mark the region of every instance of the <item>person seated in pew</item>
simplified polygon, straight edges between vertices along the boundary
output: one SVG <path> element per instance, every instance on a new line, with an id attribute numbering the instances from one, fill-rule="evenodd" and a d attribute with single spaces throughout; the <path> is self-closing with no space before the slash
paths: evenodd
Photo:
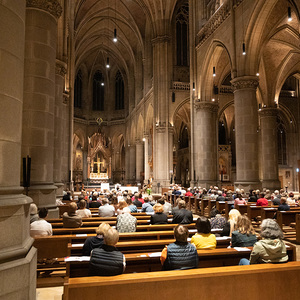
<path id="1" fill-rule="evenodd" d="M 84 200 L 80 200 L 79 204 L 79 208 L 76 212 L 77 215 L 82 217 L 83 218 L 91 218 L 92 216 L 92 215 L 90 210 L 86 208 L 86 201 Z"/>
<path id="2" fill-rule="evenodd" d="M 137 212 L 137 207 L 133 204 L 132 199 L 128 196 L 126 200 L 126 202 L 128 206 L 128 209 L 129 207 L 131 213 L 137 213 L 138 211 Z"/>
<path id="3" fill-rule="evenodd" d="M 215 235 L 211 233 L 211 225 L 209 221 L 206 217 L 202 216 L 201 216 L 197 219 L 196 223 L 197 233 L 191 237 L 191 243 L 194 244 L 197 250 L 206 249 L 215 249 L 216 247 L 216 237 Z"/>
<path id="4" fill-rule="evenodd" d="M 84 243 L 82 253 L 83 256 L 90 256 L 91 252 L 93 249 L 102 247 L 103 243 L 103 238 L 105 234 L 111 227 L 109 224 L 105 223 L 101 223 L 97 229 L 96 230 L 96 236 L 90 237 L 87 238 Z"/>
<path id="5" fill-rule="evenodd" d="M 102 201 L 102 206 L 99 207 L 98 212 L 99 217 L 113 217 L 115 214 L 115 208 L 114 206 L 109 204 L 109 200 L 107 198 L 103 198 Z"/>
<path id="6" fill-rule="evenodd" d="M 174 229 L 174 236 L 176 240 L 175 242 L 170 244 L 164 248 L 161 254 L 160 261 L 163 266 L 163 270 L 180 270 L 196 268 L 198 267 L 198 255 L 196 247 L 192 244 L 187 241 L 189 234 L 187 227 L 181 225 L 177 225 Z"/>
<path id="7" fill-rule="evenodd" d="M 275 220 L 271 219 L 264 219 L 261 224 L 261 231 L 260 235 L 262 239 L 255 243 L 252 251 L 250 256 L 250 260 L 244 258 L 240 260 L 240 265 L 244 265 L 266 263 L 284 263 L 288 261 L 288 257 L 285 245 L 283 241 L 283 233 L 278 224 Z"/>
<path id="8" fill-rule="evenodd" d="M 64 213 L 63 216 L 63 227 L 70 228 L 77 228 L 82 226 L 82 217 L 76 214 L 77 206 L 75 202 L 71 202 L 69 206 L 69 211 Z"/>
<path id="9" fill-rule="evenodd" d="M 229 217 L 228 221 L 225 225 L 221 234 L 221 236 L 231 236 L 234 229 L 235 228 L 238 216 L 240 216 L 241 215 L 239 211 L 236 209 L 231 209 L 229 213 Z"/>
<path id="10" fill-rule="evenodd" d="M 180 200 L 178 203 L 178 210 L 174 212 L 173 217 L 172 223 L 179 224 L 189 224 L 193 222 L 193 216 L 191 211 L 186 209 L 186 203 L 184 200 Z"/>
<path id="11" fill-rule="evenodd" d="M 255 231 L 248 217 L 244 215 L 239 215 L 241 216 L 238 216 L 236 225 L 235 229 L 232 233 L 232 239 L 231 243 L 232 247 L 251 247 L 256 243 L 257 239 L 256 234 L 255 236 Z"/>
<path id="12" fill-rule="evenodd" d="M 298 201 L 296 202 L 294 195 L 293 191 L 292 193 L 291 191 L 288 195 L 287 201 L 286 201 L 288 205 L 295 205 L 299 202 Z"/>
<path id="13" fill-rule="evenodd" d="M 123 199 L 119 201 L 119 203 L 117 211 L 117 215 L 119 215 L 125 212 L 131 213 L 131 211 L 128 207 L 128 206 L 125 200 L 123 200 Z"/>
<path id="14" fill-rule="evenodd" d="M 101 248 L 96 248 L 92 250 L 89 265 L 89 276 L 112 276 L 122 274 L 125 270 L 126 264 L 125 257 L 115 246 L 119 239 L 119 235 L 118 231 L 113 228 L 109 228 L 104 234 L 104 242 Z"/>
<path id="15" fill-rule="evenodd" d="M 118 232 L 122 233 L 125 232 L 134 232 L 136 231 L 137 219 L 128 212 L 123 212 L 123 213 L 117 216 L 116 229 L 117 227 Z"/>
<path id="16" fill-rule="evenodd" d="M 248 202 L 254 202 L 252 203 L 257 202 L 257 198 L 255 194 L 255 191 L 251 189 L 249 191 L 249 197 Z"/>
<path id="17" fill-rule="evenodd" d="M 223 194 L 221 190 L 218 191 L 218 197 L 217 195 L 216 201 L 225 201 L 225 196 L 224 198 Z"/>
<path id="18" fill-rule="evenodd" d="M 287 198 L 285 197 L 281 197 L 280 201 L 280 205 L 278 207 L 278 211 L 290 211 L 290 207 L 287 202 Z"/>
<path id="19" fill-rule="evenodd" d="M 97 201 L 97 193 L 94 193 L 92 197 L 92 200 L 89 204 L 89 208 L 99 208 L 101 205 L 101 203 Z"/>
<path id="20" fill-rule="evenodd" d="M 225 225 L 227 222 L 226 218 L 222 216 L 218 210 L 214 207 L 210 212 L 210 219 L 211 229 L 223 229 Z"/>
<path id="21" fill-rule="evenodd" d="M 160 203 L 156 203 L 153 208 L 155 213 L 154 215 L 151 215 L 150 220 L 150 224 L 154 225 L 157 224 L 167 224 L 168 222 L 168 218 L 166 214 L 164 212 L 163 207 Z"/>
<path id="22" fill-rule="evenodd" d="M 142 212 L 154 212 L 153 207 L 149 202 L 149 200 L 150 202 L 149 197 L 145 197 L 144 199 L 144 203 L 142 205 Z"/>
<path id="23" fill-rule="evenodd" d="M 281 196 L 278 190 L 276 190 L 275 189 L 274 194 L 272 201 L 272 205 L 280 205 Z"/>
<path id="24" fill-rule="evenodd" d="M 34 237 L 39 236 L 51 236 L 52 234 L 52 225 L 44 219 L 47 217 L 48 213 L 48 209 L 44 207 L 40 209 L 38 215 L 39 215 L 39 219 L 35 221 L 30 224 L 30 236 L 34 238 Z"/>
<path id="25" fill-rule="evenodd" d="M 38 221 L 39 220 L 38 209 L 35 203 L 31 203 L 30 206 L 29 210 L 30 214 L 30 224 L 34 222 L 34 221 Z"/>
<path id="26" fill-rule="evenodd" d="M 245 199 L 243 199 L 241 194 L 237 194 L 235 199 L 234 202 L 234 208 L 238 208 L 238 205 L 246 205 L 247 203 Z"/>
<path id="27" fill-rule="evenodd" d="M 139 194 L 137 193 L 136 192 L 133 198 L 132 197 L 133 203 L 137 208 L 141 208 L 143 203 L 145 203 L 140 201 L 139 200 Z"/>
<path id="28" fill-rule="evenodd" d="M 268 200 L 264 197 L 264 193 L 263 192 L 259 194 L 259 198 L 256 203 L 256 206 L 261 206 L 265 207 L 263 206 L 268 206 Z"/>

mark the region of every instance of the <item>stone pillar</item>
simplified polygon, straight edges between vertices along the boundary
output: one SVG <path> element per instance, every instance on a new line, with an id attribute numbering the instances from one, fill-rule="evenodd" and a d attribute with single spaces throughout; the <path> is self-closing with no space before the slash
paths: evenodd
<path id="1" fill-rule="evenodd" d="M 135 145 L 131 145 L 130 148 L 130 162 L 129 171 L 130 169 L 129 182 L 131 183 L 135 183 L 136 179 L 136 149 Z"/>
<path id="2" fill-rule="evenodd" d="M 57 188 L 53 183 L 54 132 L 55 82 L 56 52 L 57 24 L 57 20 L 63 10 L 57 0 L 27 0 L 25 38 L 25 65 L 26 71 L 24 74 L 24 95 L 22 145 L 22 157 L 29 155 L 31 158 L 31 186 L 28 193 L 39 207 L 47 207 L 49 210 L 49 217 L 58 217 L 58 211 L 55 200 L 55 191 Z"/>
<path id="3" fill-rule="evenodd" d="M 174 146 L 173 137 L 174 129 L 173 127 L 169 127 L 168 131 L 169 137 L 168 135 L 168 140 L 169 162 L 169 180 L 171 183 L 171 176 L 173 176 L 173 144 Z"/>
<path id="4" fill-rule="evenodd" d="M 53 176 L 54 184 L 57 188 L 56 193 L 56 198 L 62 198 L 63 195 L 64 185 L 62 182 L 62 170 L 61 170 L 63 151 L 63 144 L 62 140 L 63 134 L 63 95 L 65 83 L 66 65 L 63 61 L 56 60 L 55 79 L 55 103 L 54 126 L 54 157 Z"/>
<path id="5" fill-rule="evenodd" d="M 199 186 L 208 188 L 211 185 L 216 185 L 217 183 L 218 170 L 217 169 L 218 162 L 217 153 L 217 119 L 218 105 L 213 102 L 195 102 L 195 114 L 194 129 L 195 135 L 194 139 L 195 147 L 195 176 L 196 174 L 195 182 L 197 182 Z"/>
<path id="6" fill-rule="evenodd" d="M 150 174 L 150 170 L 148 160 L 149 162 L 149 148 L 148 150 L 149 144 L 149 137 L 148 135 L 144 135 L 144 183 L 147 184 L 148 184 L 148 182 Z"/>
<path id="7" fill-rule="evenodd" d="M 142 183 L 142 179 L 141 174 L 143 172 L 144 168 L 144 151 L 143 146 L 144 148 L 143 141 L 137 140 L 136 141 L 136 181 Z"/>
<path id="8" fill-rule="evenodd" d="M 128 183 L 130 182 L 130 146 L 126 145 L 125 148 L 125 182 Z"/>
<path id="9" fill-rule="evenodd" d="M 245 76 L 243 77 L 236 78 L 231 81 L 234 89 L 235 124 L 236 146 L 236 179 L 235 186 L 241 188 L 247 189 L 254 188 L 260 188 L 259 176 L 258 155 L 258 118 L 256 94 L 256 90 L 258 85 L 257 77 Z"/>
<path id="10" fill-rule="evenodd" d="M 260 119 L 261 141 L 261 157 L 262 179 L 262 187 L 273 190 L 280 189 L 281 184 L 278 178 L 278 160 L 277 137 L 277 116 L 278 112 L 277 108 L 263 108 L 259 113 Z"/>
<path id="11" fill-rule="evenodd" d="M 170 161 L 169 127 L 171 127 L 169 117 L 169 105 L 170 97 L 169 93 L 170 83 L 170 70 L 169 66 L 170 40 L 169 36 L 159 36 L 152 40 L 153 46 L 153 87 L 154 109 L 154 121 L 155 123 L 153 137 L 154 141 L 153 160 L 153 192 L 161 192 L 161 187 L 168 187 L 170 182 Z"/>
<path id="12" fill-rule="evenodd" d="M 0 299 L 35 299 L 36 279 L 36 249 L 32 247 L 33 240 L 29 234 L 29 206 L 32 201 L 30 198 L 23 195 L 23 189 L 20 185 L 21 154 L 22 118 L 24 59 L 25 31 L 25 10 L 26 4 L 25 0 L 17 1 L 0 1 L 0 38 L 1 42 L 0 53 L 0 101 L 1 105 L 0 114 L 0 224 L 0 276 L 1 280 L 0 287 Z"/>

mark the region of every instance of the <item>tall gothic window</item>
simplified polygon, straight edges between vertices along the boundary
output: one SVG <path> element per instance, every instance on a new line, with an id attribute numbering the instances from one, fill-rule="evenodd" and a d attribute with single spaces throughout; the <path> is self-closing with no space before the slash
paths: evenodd
<path id="1" fill-rule="evenodd" d="M 122 75 L 120 71 L 119 70 L 116 74 L 115 81 L 115 110 L 120 110 L 124 109 L 124 83 Z"/>
<path id="2" fill-rule="evenodd" d="M 286 165 L 287 163 L 286 143 L 286 130 L 282 121 L 280 118 L 277 118 L 277 135 L 278 153 L 278 164 L 282 165 Z"/>
<path id="3" fill-rule="evenodd" d="M 100 72 L 102 71 L 98 71 L 94 74 L 93 81 L 93 110 L 103 111 L 104 109 L 104 93 L 105 89 L 104 84 L 104 78 L 102 73 Z"/>
<path id="4" fill-rule="evenodd" d="M 189 9 L 188 2 L 184 2 L 183 4 L 178 10 L 176 17 L 176 45 L 177 61 L 177 65 L 180 66 L 188 66 L 188 37 Z"/>
<path id="5" fill-rule="evenodd" d="M 75 81 L 74 92 L 74 107 L 77 108 L 81 108 L 82 106 L 82 74 L 81 70 L 79 70 L 76 77 Z"/>

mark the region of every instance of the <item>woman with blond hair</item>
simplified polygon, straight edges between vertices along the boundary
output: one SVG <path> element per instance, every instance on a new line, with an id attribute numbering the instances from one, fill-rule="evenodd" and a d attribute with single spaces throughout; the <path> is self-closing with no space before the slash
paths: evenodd
<path id="1" fill-rule="evenodd" d="M 248 217 L 244 215 L 240 215 L 237 219 L 237 223 L 236 224 L 235 229 L 232 233 L 232 247 L 251 247 L 256 243 L 257 239 L 256 234 L 255 236 L 255 231 Z"/>
<path id="2" fill-rule="evenodd" d="M 131 210 L 129 209 L 127 204 L 125 200 L 120 200 L 119 203 L 117 211 L 117 215 L 119 215 L 126 212 L 131 213 Z"/>
<path id="3" fill-rule="evenodd" d="M 166 214 L 163 213 L 164 209 L 162 205 L 158 203 L 153 206 L 153 207 L 155 214 L 150 216 L 150 224 L 154 225 L 155 224 L 166 224 L 168 223 L 168 219 Z"/>
<path id="4" fill-rule="evenodd" d="M 241 215 L 239 211 L 236 209 L 232 209 L 231 211 L 230 209 L 228 221 L 225 225 L 221 234 L 221 236 L 231 236 L 237 222 L 237 217 Z"/>

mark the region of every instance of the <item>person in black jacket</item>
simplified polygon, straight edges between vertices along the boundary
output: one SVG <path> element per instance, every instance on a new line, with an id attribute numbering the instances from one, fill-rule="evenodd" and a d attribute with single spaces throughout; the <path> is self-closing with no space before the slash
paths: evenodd
<path id="1" fill-rule="evenodd" d="M 155 204 L 153 208 L 155 213 L 154 215 L 151 215 L 150 220 L 150 224 L 154 225 L 155 224 L 166 224 L 168 223 L 168 219 L 166 214 L 163 213 L 164 210 L 163 205 L 162 205 L 159 203 L 156 204 Z"/>
<path id="2" fill-rule="evenodd" d="M 126 266 L 125 257 L 115 246 L 119 239 L 119 234 L 117 230 L 113 228 L 111 228 L 105 232 L 104 237 L 104 243 L 101 248 L 97 248 L 92 251 L 90 260 L 89 269 L 89 275 L 94 276 L 112 276 L 122 274 L 124 271 Z"/>
<path id="3" fill-rule="evenodd" d="M 179 224 L 189 224 L 193 222 L 193 216 L 191 211 L 187 210 L 186 209 L 186 203 L 184 200 L 180 200 L 178 204 L 178 210 L 174 212 L 173 219 L 172 223 Z"/>

